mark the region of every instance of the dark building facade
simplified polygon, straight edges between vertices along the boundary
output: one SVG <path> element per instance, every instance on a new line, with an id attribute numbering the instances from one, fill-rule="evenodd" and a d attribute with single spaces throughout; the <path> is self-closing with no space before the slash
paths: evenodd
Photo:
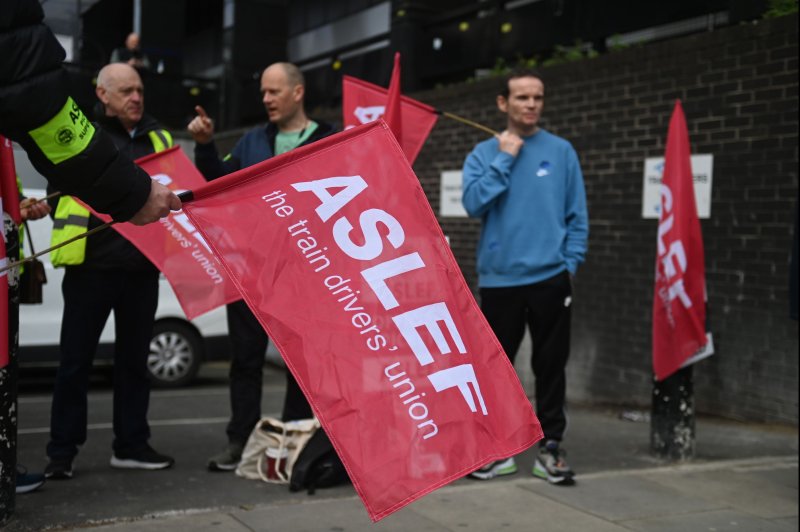
<path id="1" fill-rule="evenodd" d="M 190 114 L 193 103 L 209 105 L 221 126 L 227 129 L 264 120 L 258 96 L 258 77 L 263 68 L 274 61 L 287 60 L 298 64 L 307 77 L 309 105 L 327 107 L 338 105 L 341 98 L 341 76 L 345 74 L 383 85 L 388 83 L 394 51 L 403 53 L 403 91 L 415 91 L 480 78 L 502 66 L 525 62 L 542 64 L 560 55 L 594 55 L 612 48 L 726 27 L 761 16 L 768 0 L 684 0 L 660 3 L 656 10 L 647 2 L 571 0 L 265 0 L 77 0 L 75 11 L 81 14 L 82 24 L 60 18 L 54 22 L 64 31 L 74 30 L 78 50 L 74 68 L 86 77 L 106 62 L 112 50 L 122 44 L 129 31 L 139 28 L 143 47 L 157 72 L 154 94 L 166 91 L 170 95 L 151 99 L 157 107 L 166 99 L 163 119 L 172 126 Z M 74 5 L 76 0 L 49 0 L 44 9 Z"/>
<path id="2" fill-rule="evenodd" d="M 571 141 L 578 151 L 585 174 L 591 224 L 590 248 L 576 281 L 572 358 L 569 367 L 569 396 L 576 401 L 620 405 L 649 406 L 652 383 L 650 333 L 657 222 L 642 217 L 644 158 L 662 156 L 670 113 L 676 98 L 683 100 L 693 152 L 714 155 L 710 217 L 701 221 L 705 243 L 710 325 L 717 354 L 697 364 L 694 375 L 697 411 L 737 419 L 798 423 L 798 324 L 788 317 L 789 256 L 798 200 L 798 70 L 797 15 L 760 21 L 766 2 L 727 1 L 675 2 L 658 11 L 628 3 L 543 0 L 508 2 L 435 2 L 325 1 L 259 2 L 252 0 L 176 1 L 185 10 L 202 3 L 208 12 L 232 12 L 233 19 L 207 17 L 183 32 L 177 54 L 183 78 L 218 82 L 218 111 L 229 130 L 265 120 L 256 78 L 266 63 L 289 59 L 302 66 L 309 82 L 309 103 L 315 113 L 338 121 L 342 73 L 387 85 L 394 50 L 403 51 L 403 90 L 416 99 L 498 129 L 505 124 L 495 107 L 496 79 L 480 79 L 501 62 L 537 59 L 548 87 L 543 126 Z M 460 124 L 440 118 L 414 166 L 435 213 L 440 210 L 442 172 L 460 169 L 467 152 L 486 135 Z M 438 217 L 467 280 L 475 287 L 474 253 L 480 223 L 466 218 Z M 555 65 L 545 64 L 560 51 L 580 52 L 582 60 Z M 239 21 L 249 13 L 260 32 L 251 42 Z M 158 35 L 148 35 L 143 14 L 142 39 L 158 47 Z M 228 144 L 241 133 L 238 128 L 227 136 Z M 267 40 L 280 33 L 283 44 Z M 235 59 L 252 48 L 254 56 Z M 259 8 L 270 13 L 256 18 Z"/>

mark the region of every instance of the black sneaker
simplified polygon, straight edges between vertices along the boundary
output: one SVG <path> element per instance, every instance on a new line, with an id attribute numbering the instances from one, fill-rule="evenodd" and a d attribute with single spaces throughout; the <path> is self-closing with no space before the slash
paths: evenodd
<path id="1" fill-rule="evenodd" d="M 210 458 L 207 465 L 210 471 L 234 471 L 240 462 L 243 450 L 243 446 L 236 443 L 229 443 L 224 450 Z"/>
<path id="2" fill-rule="evenodd" d="M 73 476 L 72 459 L 50 459 L 50 460 L 45 469 L 44 474 L 45 478 L 56 480 L 64 480 L 71 479 Z"/>
<path id="3" fill-rule="evenodd" d="M 133 469 L 156 470 L 170 468 L 174 463 L 174 458 L 160 454 L 153 449 L 148 444 L 144 447 L 135 451 L 115 451 L 110 461 L 110 465 L 115 468 L 124 469 Z"/>
<path id="4" fill-rule="evenodd" d="M 28 473 L 26 468 L 18 465 L 17 467 L 16 484 L 15 494 L 22 494 L 31 492 L 42 486 L 45 482 L 45 475 L 40 473 Z"/>

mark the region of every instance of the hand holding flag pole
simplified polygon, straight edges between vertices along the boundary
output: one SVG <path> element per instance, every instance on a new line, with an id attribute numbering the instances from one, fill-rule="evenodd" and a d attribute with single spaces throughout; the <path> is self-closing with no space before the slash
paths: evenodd
<path id="1" fill-rule="evenodd" d="M 117 223 L 117 221 L 112 220 L 86 232 L 75 236 L 56 245 L 43 250 L 17 261 L 10 262 L 0 269 L 0 274 L 12 269 L 33 261 L 35 259 L 78 240 L 82 239 L 106 229 Z M 183 202 L 192 200 L 192 191 L 185 191 L 178 194 L 178 198 Z M 57 197 L 61 194 L 59 190 L 35 201 L 36 203 Z"/>

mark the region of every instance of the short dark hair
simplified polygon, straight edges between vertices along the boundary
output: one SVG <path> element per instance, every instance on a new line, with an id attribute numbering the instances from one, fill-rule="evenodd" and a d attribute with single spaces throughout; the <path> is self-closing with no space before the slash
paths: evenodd
<path id="1" fill-rule="evenodd" d="M 544 85 L 544 80 L 540 72 L 535 69 L 527 67 L 520 67 L 512 70 L 503 78 L 503 84 L 500 88 L 498 94 L 507 99 L 510 94 L 509 82 L 514 79 L 529 77 L 538 78 Z"/>

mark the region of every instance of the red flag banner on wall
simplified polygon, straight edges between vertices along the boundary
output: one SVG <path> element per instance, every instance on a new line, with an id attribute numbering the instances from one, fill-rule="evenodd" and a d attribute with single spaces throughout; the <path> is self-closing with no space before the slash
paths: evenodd
<path id="1" fill-rule="evenodd" d="M 142 252 L 166 277 L 173 289 L 182 308 L 189 319 L 241 298 L 238 292 L 225 273 L 221 265 L 183 211 L 176 211 L 154 223 L 139 227 L 129 223 L 116 224 L 112 226 Z M 177 193 L 202 187 L 206 182 L 179 146 L 139 159 L 135 162 L 153 178 Z M 110 221 L 109 216 L 97 214 L 104 221 Z"/>
<path id="2" fill-rule="evenodd" d="M 388 99 L 388 90 L 381 87 L 350 76 L 343 76 L 343 122 L 345 129 L 376 120 L 384 115 Z M 403 151 L 412 165 L 436 122 L 438 117 L 434 108 L 408 97 L 400 96 L 400 116 L 401 134 L 397 137 Z M 396 88 L 399 94 L 399 78 Z"/>
<path id="3" fill-rule="evenodd" d="M 253 312 L 278 347 L 332 441 L 372 519 L 377 521 L 433 490 L 459 478 L 489 462 L 521 452 L 543 436 L 538 422 L 513 368 L 482 315 L 450 251 L 420 184 L 384 121 L 343 132 L 209 183 L 184 204 L 184 209 L 221 261 Z"/>
<path id="4" fill-rule="evenodd" d="M 681 104 L 677 101 L 670 121 L 666 147 L 665 163 L 661 189 L 660 213 L 657 240 L 657 252 L 653 315 L 653 363 L 656 379 L 660 381 L 674 373 L 707 342 L 705 327 L 705 306 L 706 296 L 703 240 L 696 207 L 690 157 L 690 146 L 687 126 Z"/>

